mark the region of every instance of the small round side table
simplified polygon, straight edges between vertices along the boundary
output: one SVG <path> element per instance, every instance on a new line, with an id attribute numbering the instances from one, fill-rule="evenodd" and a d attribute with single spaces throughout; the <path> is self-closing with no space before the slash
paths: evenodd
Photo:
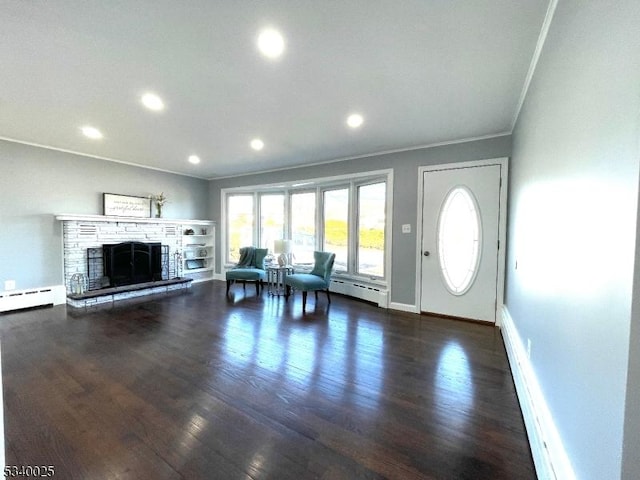
<path id="1" fill-rule="evenodd" d="M 285 285 L 284 281 L 287 275 L 290 275 L 294 273 L 293 267 L 289 265 L 286 266 L 272 265 L 266 267 L 268 290 L 268 294 L 276 296 L 280 296 L 285 294 Z"/>

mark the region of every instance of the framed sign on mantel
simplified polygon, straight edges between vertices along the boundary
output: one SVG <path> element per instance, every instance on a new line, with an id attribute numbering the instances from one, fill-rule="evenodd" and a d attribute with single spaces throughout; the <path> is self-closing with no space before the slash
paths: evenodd
<path id="1" fill-rule="evenodd" d="M 147 218 L 151 218 L 151 198 L 147 197 L 131 196 L 117 194 L 105 193 L 103 195 L 103 208 L 105 216 L 119 216 L 126 217 Z"/>

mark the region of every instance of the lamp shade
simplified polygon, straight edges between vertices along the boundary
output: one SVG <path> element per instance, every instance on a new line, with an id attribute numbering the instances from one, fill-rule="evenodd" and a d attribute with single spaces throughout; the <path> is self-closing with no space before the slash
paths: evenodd
<path id="1" fill-rule="evenodd" d="M 291 246 L 292 248 L 291 240 L 286 239 L 274 240 L 274 252 L 281 255 L 278 256 L 278 263 L 281 267 L 289 264 L 290 262 L 289 256 L 291 252 Z"/>
<path id="2" fill-rule="evenodd" d="M 288 254 L 291 253 L 291 240 L 285 239 L 281 239 L 279 240 L 275 240 L 274 243 L 274 252 L 279 254 L 282 253 Z"/>

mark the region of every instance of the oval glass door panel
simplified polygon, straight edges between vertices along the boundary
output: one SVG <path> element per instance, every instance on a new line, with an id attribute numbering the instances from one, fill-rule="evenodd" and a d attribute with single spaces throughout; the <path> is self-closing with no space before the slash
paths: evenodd
<path id="1" fill-rule="evenodd" d="M 454 295 L 463 295 L 471 287 L 477 273 L 480 259 L 481 223 L 477 203 L 471 191 L 463 186 L 456 186 L 446 196 L 439 214 L 437 233 L 437 247 L 441 272 L 447 289 Z"/>

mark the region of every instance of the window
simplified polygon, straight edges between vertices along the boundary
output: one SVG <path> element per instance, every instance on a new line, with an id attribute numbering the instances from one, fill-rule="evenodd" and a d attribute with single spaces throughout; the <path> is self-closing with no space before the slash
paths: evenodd
<path id="1" fill-rule="evenodd" d="M 379 277 L 384 276 L 385 229 L 386 219 L 386 182 L 381 182 L 367 185 L 358 186 L 358 229 L 357 272 L 364 275 Z"/>
<path id="2" fill-rule="evenodd" d="M 254 245 L 253 227 L 254 223 L 254 197 L 252 194 L 246 195 L 228 195 L 227 202 L 228 209 L 227 214 L 227 257 L 229 261 L 236 263 L 239 259 L 239 249 L 244 246 Z"/>
<path id="3" fill-rule="evenodd" d="M 468 188 L 460 186 L 451 190 L 446 197 L 439 215 L 437 243 L 441 272 L 448 290 L 455 295 L 462 295 L 470 288 L 475 278 L 480 260 L 481 225 L 476 201 L 471 192 Z"/>
<path id="4" fill-rule="evenodd" d="M 324 230 L 323 239 L 323 246 L 322 250 L 332 252 L 336 254 L 334 265 L 334 269 L 340 271 L 348 271 L 348 251 L 349 229 L 348 221 L 349 213 L 349 188 L 341 188 L 343 189 L 328 190 L 323 193 L 323 206 L 324 204 L 323 219 Z"/>
<path id="5" fill-rule="evenodd" d="M 280 239 L 284 238 L 284 194 L 264 194 L 260 196 L 260 246 L 264 248 L 268 248 L 270 252 L 274 252 L 274 241 Z"/>
<path id="6" fill-rule="evenodd" d="M 387 275 L 386 268 L 390 245 L 386 236 L 388 229 L 388 213 L 391 207 L 390 189 L 391 171 L 375 172 L 307 181 L 300 180 L 284 185 L 223 189 L 223 203 L 226 207 L 226 217 L 223 225 L 226 254 L 225 261 L 229 264 L 237 262 L 239 248 L 246 245 L 254 245 L 268 248 L 274 254 L 274 241 L 282 238 L 292 240 L 292 263 L 303 269 L 314 262 L 313 253 L 316 249 L 336 253 L 334 271 L 345 276 L 361 277 L 361 281 L 384 282 Z"/>
<path id="7" fill-rule="evenodd" d="M 312 264 L 314 260 L 313 253 L 316 249 L 316 192 L 302 192 L 300 193 L 292 193 L 290 198 L 291 212 L 291 233 L 293 262 L 299 264 L 303 263 Z"/>

